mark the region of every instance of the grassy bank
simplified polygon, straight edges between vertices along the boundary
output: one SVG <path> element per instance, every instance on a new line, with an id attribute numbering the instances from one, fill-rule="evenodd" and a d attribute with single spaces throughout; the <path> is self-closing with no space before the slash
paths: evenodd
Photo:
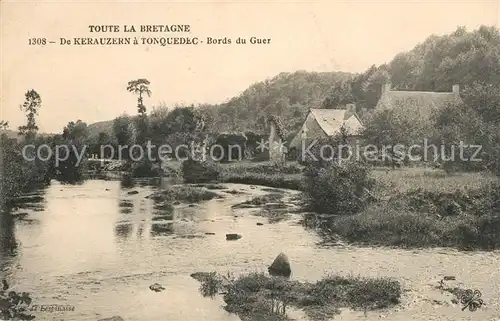
<path id="1" fill-rule="evenodd" d="M 239 162 L 235 163 L 221 164 L 221 181 L 229 183 L 236 183 L 254 185 L 258 185 L 277 188 L 283 188 L 297 190 L 301 190 L 302 167 L 293 162 L 281 167 L 276 166 L 269 162 L 260 162 L 256 163 L 250 162 Z"/>
<path id="2" fill-rule="evenodd" d="M 306 283 L 268 276 L 262 273 L 252 273 L 236 277 L 219 275 L 214 272 L 198 275 L 197 279 L 201 282 L 200 291 L 202 295 L 212 297 L 219 293 L 224 293 L 225 309 L 229 312 L 238 314 L 242 320 L 288 320 L 287 314 L 287 307 L 302 309 L 308 316 L 317 320 L 328 319 L 339 313 L 339 309 L 346 308 L 365 311 L 391 307 L 398 304 L 401 296 L 402 290 L 398 281 L 386 278 L 372 278 L 329 276 L 315 283 Z"/>
<path id="3" fill-rule="evenodd" d="M 498 178 L 482 173 L 468 173 L 449 175 L 440 171 L 425 169 L 409 169 L 389 171 L 373 171 L 369 174 L 376 179 L 373 191 L 379 199 L 367 205 L 358 212 L 345 215 L 341 212 L 332 211 L 329 215 L 323 215 L 321 219 L 307 221 L 308 226 L 315 226 L 327 242 L 341 239 L 349 242 L 372 245 L 395 246 L 405 248 L 432 247 L 450 247 L 468 250 L 476 249 L 491 250 L 500 248 L 500 186 Z M 324 181 L 316 184 L 317 188 L 324 189 L 324 185 L 335 184 L 330 181 Z"/>
<path id="4" fill-rule="evenodd" d="M 382 168 L 367 168 L 360 164 L 351 164 L 344 168 L 337 167 L 305 168 L 295 163 L 291 163 L 283 167 L 277 167 L 268 162 L 257 163 L 245 162 L 218 164 L 209 170 L 217 170 L 216 182 L 238 183 L 299 190 L 303 191 L 304 211 L 321 213 L 321 219 L 307 220 L 308 226 L 314 226 L 327 242 L 342 239 L 349 242 L 373 245 L 394 246 L 405 248 L 426 247 L 452 247 L 462 249 L 479 249 L 490 250 L 500 248 L 500 178 L 487 173 L 460 173 L 450 174 L 438 169 L 418 167 L 394 169 Z M 252 207 L 280 201 L 280 196 L 272 194 L 237 205 L 243 207 Z M 288 210 L 283 205 L 284 209 L 276 207 L 266 209 L 265 216 L 272 218 L 279 217 Z"/>

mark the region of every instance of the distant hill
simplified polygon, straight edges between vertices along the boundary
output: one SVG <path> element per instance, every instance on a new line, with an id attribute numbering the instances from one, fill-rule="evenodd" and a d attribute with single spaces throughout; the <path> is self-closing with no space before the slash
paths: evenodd
<path id="1" fill-rule="evenodd" d="M 271 115 L 277 115 L 281 116 L 286 127 L 290 129 L 296 128 L 302 121 L 309 108 L 318 108 L 328 95 L 333 85 L 340 81 L 350 80 L 354 75 L 349 73 L 339 72 L 317 72 L 297 71 L 292 73 L 282 73 L 272 78 L 253 84 L 239 95 L 222 104 L 216 105 L 204 105 L 204 109 L 211 118 L 210 123 L 211 131 L 216 132 L 253 130 L 262 132 L 266 127 L 266 116 Z M 112 135 L 112 120 L 89 124 L 90 137 L 96 137 L 101 131 Z"/>
<path id="2" fill-rule="evenodd" d="M 8 138 L 13 139 L 18 139 L 19 137 L 18 132 L 13 130 L 8 129 L 6 130 L 0 130 L 0 135 L 5 134 L 6 134 Z"/>
<path id="3" fill-rule="evenodd" d="M 6 129 L 8 130 L 0 130 L 0 135 L 5 134 L 6 134 L 8 138 L 13 139 L 17 139 L 19 140 L 23 137 L 18 135 L 18 131 L 10 129 Z M 47 133 L 37 133 L 37 137 L 45 137 L 52 136 L 55 134 Z"/>
<path id="4" fill-rule="evenodd" d="M 89 132 L 89 136 L 92 137 L 97 137 L 100 132 L 104 132 L 111 136 L 113 135 L 113 130 L 112 126 L 113 124 L 113 120 L 110 120 L 106 121 L 102 121 L 94 123 L 88 125 Z"/>
<path id="5" fill-rule="evenodd" d="M 270 79 L 253 84 L 243 92 L 226 103 L 215 106 L 212 111 L 212 120 L 211 124 L 213 131 L 219 132 L 224 131 L 239 131 L 250 130 L 261 131 L 266 128 L 266 117 L 270 115 L 280 116 L 287 129 L 294 129 L 302 122 L 309 108 L 319 108 L 335 84 L 352 79 L 355 75 L 350 73 L 338 72 L 317 72 L 297 71 L 292 73 L 282 73 Z"/>
<path id="6" fill-rule="evenodd" d="M 363 112 L 372 110 L 380 99 L 381 86 L 390 81 L 394 90 L 435 91 L 450 91 L 454 84 L 460 84 L 460 93 L 467 103 L 476 106 L 481 113 L 492 119 L 500 119 L 500 109 L 496 103 L 484 104 L 485 99 L 474 91 L 494 91 L 500 89 L 500 29 L 494 27 L 482 26 L 476 30 L 469 32 L 462 26 L 450 34 L 441 36 L 432 35 L 409 51 L 398 54 L 388 63 L 378 66 L 373 65 L 363 73 L 355 74 L 340 72 L 316 72 L 298 71 L 290 73 L 281 73 L 274 77 L 253 84 L 240 94 L 226 102 L 216 105 L 206 105 L 201 107 L 210 118 L 208 123 L 212 132 L 244 131 L 251 130 L 258 132 L 266 131 L 266 117 L 270 115 L 280 116 L 287 131 L 297 131 L 309 108 L 336 108 L 347 103 L 355 103 L 359 114 L 363 117 Z M 102 130 L 112 135 L 112 121 L 105 121 L 90 125 L 91 135 L 96 135 Z"/>

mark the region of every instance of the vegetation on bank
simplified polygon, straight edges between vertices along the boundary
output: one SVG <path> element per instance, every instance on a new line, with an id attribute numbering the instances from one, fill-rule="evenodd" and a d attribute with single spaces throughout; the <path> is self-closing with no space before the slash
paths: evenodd
<path id="1" fill-rule="evenodd" d="M 196 203 L 209 200 L 220 197 L 218 194 L 206 188 L 188 185 L 173 185 L 152 194 L 147 197 L 158 202 L 172 202 L 176 201 L 183 202 Z"/>
<path id="2" fill-rule="evenodd" d="M 287 308 L 292 307 L 304 310 L 307 315 L 315 319 L 328 319 L 339 313 L 339 309 L 344 308 L 366 311 L 391 307 L 398 304 L 402 293 L 402 288 L 398 281 L 386 278 L 372 278 L 328 276 L 314 283 L 309 283 L 289 280 L 281 277 L 274 277 L 261 273 L 252 273 L 235 277 L 231 275 L 221 275 L 213 272 L 198 275 L 197 279 L 201 282 L 200 291 L 203 296 L 212 297 L 221 293 L 226 304 L 225 309 L 229 312 L 238 314 L 242 320 L 287 320 Z"/>
<path id="3" fill-rule="evenodd" d="M 342 239 L 350 242 L 374 245 L 395 246 L 407 248 L 424 247 L 453 247 L 466 250 L 478 249 L 493 250 L 500 248 L 500 184 L 493 185 L 467 191 L 443 192 L 436 192 L 424 191 L 420 189 L 412 190 L 393 196 L 388 200 L 373 204 L 360 213 L 323 220 L 319 226 L 319 231 L 327 241 Z"/>

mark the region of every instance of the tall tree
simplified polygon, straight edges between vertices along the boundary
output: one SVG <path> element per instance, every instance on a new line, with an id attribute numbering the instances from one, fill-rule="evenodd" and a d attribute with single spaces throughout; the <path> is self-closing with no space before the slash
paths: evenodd
<path id="1" fill-rule="evenodd" d="M 141 115 L 145 115 L 146 111 L 146 109 L 143 103 L 143 94 L 147 94 L 149 98 L 150 97 L 152 92 L 149 88 L 150 83 L 149 80 L 143 78 L 139 78 L 141 79 L 133 80 L 128 82 L 127 91 L 138 95 L 138 113 Z"/>
<path id="2" fill-rule="evenodd" d="M 42 101 L 40 95 L 33 89 L 26 91 L 25 98 L 25 102 L 19 108 L 26 113 L 27 120 L 27 124 L 19 127 L 19 134 L 25 137 L 25 141 L 32 141 L 35 137 L 38 130 L 35 117 L 38 113 L 38 110 L 41 106 Z"/>
<path id="3" fill-rule="evenodd" d="M 141 78 L 142 79 L 133 80 L 128 83 L 127 89 L 128 91 L 138 95 L 138 117 L 134 119 L 136 130 L 136 142 L 142 145 L 145 144 L 148 138 L 149 134 L 149 124 L 148 119 L 146 113 L 146 108 L 143 102 L 143 95 L 146 94 L 149 98 L 151 95 L 151 91 L 149 88 L 150 83 L 147 79 Z"/>

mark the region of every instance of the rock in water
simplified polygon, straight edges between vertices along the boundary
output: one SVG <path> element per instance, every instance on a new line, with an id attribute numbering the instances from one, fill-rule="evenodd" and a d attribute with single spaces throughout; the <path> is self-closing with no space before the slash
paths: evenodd
<path id="1" fill-rule="evenodd" d="M 291 270 L 290 263 L 288 258 L 285 253 L 280 253 L 275 259 L 272 264 L 268 267 L 268 271 L 271 276 L 279 276 L 289 278 L 291 275 Z"/>
<path id="2" fill-rule="evenodd" d="M 149 287 L 151 291 L 159 292 L 165 290 L 165 288 L 164 287 L 157 283 L 156 283 L 154 284 L 153 284 Z"/>
<path id="3" fill-rule="evenodd" d="M 237 240 L 243 237 L 239 234 L 235 234 L 231 233 L 232 234 L 226 234 L 226 240 Z"/>

